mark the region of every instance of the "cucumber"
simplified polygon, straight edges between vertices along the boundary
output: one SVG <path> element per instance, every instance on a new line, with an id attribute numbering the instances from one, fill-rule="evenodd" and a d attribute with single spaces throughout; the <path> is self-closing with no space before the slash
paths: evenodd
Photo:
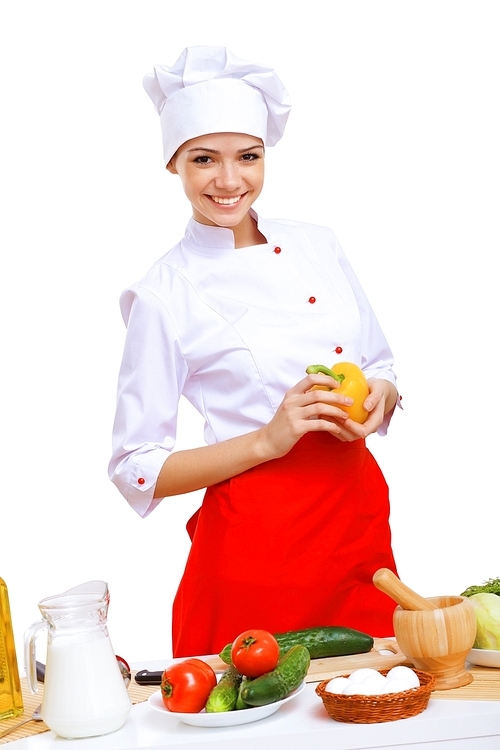
<path id="1" fill-rule="evenodd" d="M 299 645 L 294 645 L 283 656 L 274 670 L 245 683 L 241 693 L 241 699 L 251 706 L 263 706 L 283 699 L 299 686 L 306 676 L 310 662 L 309 652 L 305 646 Z"/>
<path id="2" fill-rule="evenodd" d="M 294 645 L 299 643 L 307 648 L 312 658 L 320 658 L 369 652 L 372 648 L 374 641 L 373 637 L 360 631 L 340 626 L 326 626 L 286 632 L 275 636 L 282 650 L 286 651 Z"/>
<path id="3" fill-rule="evenodd" d="M 338 626 L 324 626 L 292 631 L 274 635 L 280 646 L 280 653 L 283 654 L 293 646 L 299 644 L 305 646 L 308 650 L 312 659 L 369 652 L 372 648 L 374 641 L 370 635 L 354 629 Z M 231 652 L 232 644 L 228 644 L 220 653 L 220 658 L 227 664 L 231 664 Z"/>
<path id="4" fill-rule="evenodd" d="M 246 709 L 252 707 L 244 701 L 241 695 L 242 691 L 245 686 L 247 682 L 251 681 L 251 678 L 244 677 L 241 683 L 238 690 L 238 695 L 235 706 L 235 710 Z"/>
<path id="5" fill-rule="evenodd" d="M 242 676 L 233 666 L 229 666 L 222 675 L 218 683 L 211 691 L 205 706 L 205 712 L 210 713 L 225 712 L 233 710 L 236 706 L 240 684 L 242 681 Z"/>

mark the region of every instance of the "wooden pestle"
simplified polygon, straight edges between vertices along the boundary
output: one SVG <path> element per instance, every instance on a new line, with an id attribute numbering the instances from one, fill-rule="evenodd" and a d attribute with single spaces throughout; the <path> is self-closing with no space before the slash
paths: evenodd
<path id="1" fill-rule="evenodd" d="M 403 608 L 401 609 L 416 611 L 438 609 L 437 605 L 422 597 L 402 583 L 392 571 L 386 568 L 381 568 L 374 573 L 373 578 L 374 585 L 393 599 L 398 604 Z"/>

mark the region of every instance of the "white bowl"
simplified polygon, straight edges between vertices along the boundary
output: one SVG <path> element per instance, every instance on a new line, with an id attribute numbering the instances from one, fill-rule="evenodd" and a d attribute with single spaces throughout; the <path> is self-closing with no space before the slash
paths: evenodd
<path id="1" fill-rule="evenodd" d="M 473 665 L 497 668 L 500 668 L 500 650 L 472 648 L 465 659 Z"/>
<path id="2" fill-rule="evenodd" d="M 298 696 L 305 688 L 305 681 L 303 681 L 300 686 L 285 698 L 279 701 L 263 706 L 218 713 L 206 713 L 204 710 L 198 713 L 189 713 L 171 712 L 167 710 L 162 700 L 161 691 L 156 692 L 149 697 L 148 701 L 150 706 L 155 710 L 171 718 L 174 718 L 182 722 L 193 726 L 210 727 L 219 727 L 234 726 L 253 722 L 267 717 L 278 711 L 281 706 Z"/>

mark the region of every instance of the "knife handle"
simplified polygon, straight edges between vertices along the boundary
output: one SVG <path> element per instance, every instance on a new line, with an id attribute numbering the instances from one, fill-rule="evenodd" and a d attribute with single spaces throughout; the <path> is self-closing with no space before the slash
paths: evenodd
<path id="1" fill-rule="evenodd" d="M 145 669 L 144 670 L 138 671 L 135 676 L 135 680 L 138 684 L 145 685 L 161 685 L 162 677 L 164 670 L 158 671 L 149 671 Z"/>
<path id="2" fill-rule="evenodd" d="M 44 682 L 45 674 L 45 666 L 42 662 L 36 661 L 36 672 L 37 680 L 42 683 Z"/>

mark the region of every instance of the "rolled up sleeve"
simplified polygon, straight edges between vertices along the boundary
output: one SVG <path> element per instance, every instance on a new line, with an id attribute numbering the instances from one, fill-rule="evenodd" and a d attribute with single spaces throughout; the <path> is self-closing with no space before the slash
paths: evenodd
<path id="1" fill-rule="evenodd" d="M 164 300 L 154 291 L 138 285 L 124 292 L 120 300 L 121 311 L 127 328 L 126 338 L 118 382 L 117 402 L 112 441 L 112 456 L 108 470 L 110 478 L 133 509 L 142 517 L 147 516 L 160 501 L 153 497 L 159 472 L 175 446 L 178 407 L 179 399 L 187 372 L 187 366 L 181 354 L 177 336 Z"/>

